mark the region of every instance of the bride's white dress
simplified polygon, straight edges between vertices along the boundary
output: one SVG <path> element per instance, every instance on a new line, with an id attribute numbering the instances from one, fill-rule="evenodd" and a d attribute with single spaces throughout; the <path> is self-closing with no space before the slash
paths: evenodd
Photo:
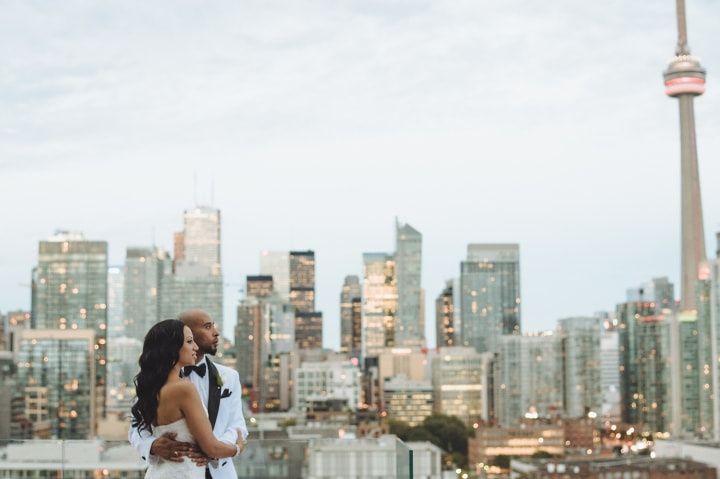
<path id="1" fill-rule="evenodd" d="M 183 462 L 173 462 L 160 459 L 157 464 L 151 464 L 146 473 L 145 479 L 205 479 L 205 467 L 199 467 L 188 458 L 184 457 Z M 178 434 L 175 439 L 176 441 L 195 443 L 196 442 L 189 430 L 185 418 L 183 418 L 166 425 L 153 426 L 153 435 L 157 437 L 169 432 Z"/>

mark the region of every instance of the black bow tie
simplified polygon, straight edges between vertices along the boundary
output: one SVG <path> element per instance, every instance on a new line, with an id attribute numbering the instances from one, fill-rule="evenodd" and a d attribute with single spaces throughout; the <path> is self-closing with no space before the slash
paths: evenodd
<path id="1" fill-rule="evenodd" d="M 206 364 L 204 363 L 198 366 L 187 366 L 183 368 L 183 376 L 185 377 L 189 377 L 189 375 L 193 372 L 197 373 L 201 378 L 205 376 L 206 372 Z"/>

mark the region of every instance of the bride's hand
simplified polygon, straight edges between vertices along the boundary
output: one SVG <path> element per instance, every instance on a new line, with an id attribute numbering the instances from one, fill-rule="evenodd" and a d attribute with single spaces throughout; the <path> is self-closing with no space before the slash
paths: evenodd
<path id="1" fill-rule="evenodd" d="M 247 444 L 247 442 L 243 437 L 242 433 L 239 429 L 237 432 L 238 434 L 237 438 L 236 443 L 239 449 L 238 454 L 243 452 Z"/>

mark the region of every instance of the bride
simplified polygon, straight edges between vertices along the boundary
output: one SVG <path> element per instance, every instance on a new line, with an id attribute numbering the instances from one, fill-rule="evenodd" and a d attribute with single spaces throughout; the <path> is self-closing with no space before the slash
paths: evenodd
<path id="1" fill-rule="evenodd" d="M 194 365 L 198 348 L 194 341 L 192 331 L 179 320 L 169 319 L 155 324 L 146 334 L 139 362 L 141 370 L 135 378 L 137 399 L 132 407 L 133 425 L 139 431 L 146 430 L 156 437 L 166 433 L 175 433 L 177 441 L 196 443 L 209 458 L 234 457 L 242 448 L 242 435 L 238 434 L 238 442 L 233 446 L 215 438 L 206 410 L 194 385 L 181 377 L 182 367 Z M 206 468 L 197 465 L 187 456 L 182 462 L 161 461 L 156 464 L 151 464 L 145 475 L 145 479 L 204 479 Z"/>

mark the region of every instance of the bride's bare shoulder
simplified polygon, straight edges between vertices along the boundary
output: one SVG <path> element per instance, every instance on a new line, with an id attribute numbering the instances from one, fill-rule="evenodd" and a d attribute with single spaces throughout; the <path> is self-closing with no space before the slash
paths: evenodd
<path id="1" fill-rule="evenodd" d="M 195 387 L 191 382 L 184 380 L 174 381 L 171 383 L 164 385 L 160 392 L 161 396 L 164 395 L 175 397 L 182 396 L 197 394 Z"/>

